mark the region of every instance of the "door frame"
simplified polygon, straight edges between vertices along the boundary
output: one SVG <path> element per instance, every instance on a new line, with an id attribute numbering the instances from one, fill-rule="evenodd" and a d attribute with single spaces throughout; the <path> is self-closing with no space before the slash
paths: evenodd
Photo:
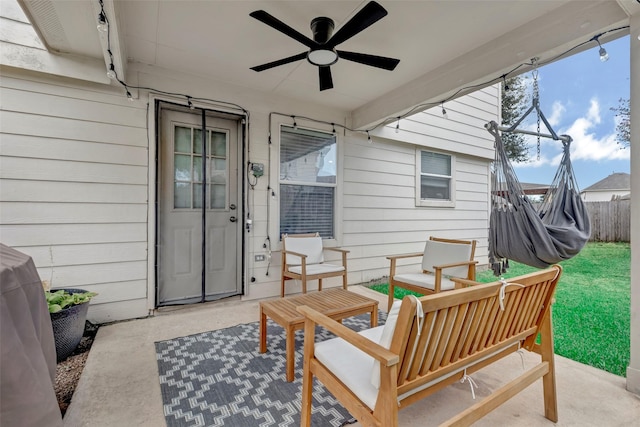
<path id="1" fill-rule="evenodd" d="M 237 166 L 238 198 L 241 202 L 238 208 L 238 218 L 244 219 L 247 211 L 247 189 L 246 174 L 248 111 L 239 108 L 211 107 L 198 105 L 193 108 L 185 101 L 166 96 L 150 93 L 148 108 L 148 124 L 147 129 L 149 137 L 148 152 L 148 194 L 147 261 L 147 307 L 151 313 L 159 307 L 158 300 L 159 279 L 158 275 L 159 263 L 158 245 L 159 237 L 159 216 L 160 212 L 159 201 L 159 181 L 160 175 L 159 152 L 161 121 L 162 110 L 172 110 L 181 112 L 194 113 L 194 109 L 199 112 L 204 110 L 207 114 L 229 120 L 235 120 L 238 124 L 238 155 Z M 246 237 L 244 231 L 244 225 L 240 224 L 238 248 L 237 246 L 238 263 L 236 267 L 240 291 L 239 295 L 244 296 L 247 288 L 246 279 Z"/>

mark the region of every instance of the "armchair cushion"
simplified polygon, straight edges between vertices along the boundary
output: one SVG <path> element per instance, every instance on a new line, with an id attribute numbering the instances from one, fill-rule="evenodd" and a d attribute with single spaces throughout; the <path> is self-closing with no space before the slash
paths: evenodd
<path id="1" fill-rule="evenodd" d="M 462 262 L 469 261 L 473 250 L 472 245 L 458 244 L 431 240 L 427 240 L 425 245 L 424 254 L 422 262 L 422 269 L 428 271 L 434 272 L 434 266 L 449 264 L 457 262 Z M 447 268 L 442 270 L 443 276 L 467 277 L 469 268 L 467 265 Z M 453 283 L 449 289 L 453 289 Z M 443 290 L 448 288 L 442 287 Z"/>
<path id="2" fill-rule="evenodd" d="M 285 246 L 287 251 L 289 251 L 307 255 L 306 262 L 308 264 L 318 264 L 324 262 L 322 238 L 320 236 L 304 237 L 291 237 L 289 238 L 285 236 L 284 239 L 286 239 Z M 293 255 L 287 255 L 287 265 L 300 265 L 301 261 L 300 257 Z"/>
<path id="3" fill-rule="evenodd" d="M 422 273 L 408 273 L 396 275 L 392 278 L 397 282 L 407 283 L 413 285 L 418 286 L 432 290 L 435 290 L 435 275 Z M 441 277 L 441 290 L 453 290 L 455 287 L 455 282 L 445 277 Z M 465 272 L 461 277 L 467 277 L 466 266 L 465 268 Z"/>

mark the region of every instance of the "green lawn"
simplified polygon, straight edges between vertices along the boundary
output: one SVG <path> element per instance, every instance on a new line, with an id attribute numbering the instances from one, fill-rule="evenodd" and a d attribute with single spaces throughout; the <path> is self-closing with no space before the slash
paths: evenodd
<path id="1" fill-rule="evenodd" d="M 556 302 L 553 308 L 553 321 L 556 354 L 575 360 L 624 377 L 629 361 L 630 349 L 630 245 L 626 243 L 590 243 L 575 257 L 561 263 L 564 270 L 556 292 Z M 538 269 L 511 262 L 511 267 L 504 277 L 508 278 L 534 271 Z M 489 282 L 496 279 L 489 270 L 478 274 L 478 282 Z M 386 294 L 388 286 L 385 284 L 372 286 L 373 289 Z M 408 292 L 402 289 L 396 289 L 395 298 L 401 298 Z"/>

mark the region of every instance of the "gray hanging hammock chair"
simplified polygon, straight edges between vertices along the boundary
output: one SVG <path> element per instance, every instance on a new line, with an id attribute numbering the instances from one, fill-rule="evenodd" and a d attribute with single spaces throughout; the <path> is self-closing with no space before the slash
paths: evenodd
<path id="1" fill-rule="evenodd" d="M 490 222 L 489 235 L 489 263 L 496 276 L 503 274 L 509 266 L 507 260 L 513 260 L 536 268 L 545 268 L 552 264 L 571 258 L 579 253 L 590 237 L 590 221 L 586 207 L 580 197 L 579 191 L 570 160 L 570 149 L 571 137 L 567 135 L 557 136 L 539 109 L 536 98 L 534 105 L 525 116 L 535 107 L 551 135 L 515 130 L 524 117 L 510 128 L 501 128 L 493 121 L 484 126 L 495 137 L 495 160 L 493 166 Z M 536 208 L 525 194 L 506 153 L 500 131 L 524 133 L 547 137 L 562 141 L 564 148 L 563 156 L 553 181 L 540 206 Z"/>

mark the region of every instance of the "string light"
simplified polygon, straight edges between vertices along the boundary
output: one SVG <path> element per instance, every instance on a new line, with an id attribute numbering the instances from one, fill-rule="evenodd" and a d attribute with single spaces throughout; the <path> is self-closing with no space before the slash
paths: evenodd
<path id="1" fill-rule="evenodd" d="M 601 62 L 605 62 L 609 60 L 609 56 L 606 50 L 601 44 L 599 40 L 599 37 L 603 34 L 595 35 L 593 39 L 597 42 L 597 43 L 599 47 L 599 57 Z"/>
<path id="2" fill-rule="evenodd" d="M 467 92 L 473 89 L 480 89 L 494 83 L 499 78 L 492 78 L 488 80 L 474 85 L 462 87 L 457 90 L 444 100 L 437 102 L 423 103 L 415 106 L 400 116 L 396 116 L 397 122 L 395 131 L 399 133 L 399 123 L 400 119 L 407 117 L 419 111 L 423 111 L 436 106 L 440 104 L 444 118 L 448 118 L 447 112 L 444 106 L 444 102 L 454 99 L 462 92 Z M 599 39 L 603 35 L 630 28 L 626 25 L 608 30 L 595 36 L 588 40 L 578 44 L 555 56 L 537 65 L 546 65 L 559 59 L 590 42 L 596 41 L 600 47 L 599 52 L 601 62 L 606 62 L 609 58 L 607 51 L 601 45 Z M 174 96 L 180 96 L 187 97 L 187 102 L 190 108 L 194 108 L 191 102 L 192 97 L 184 94 L 163 91 L 155 88 L 142 86 L 130 86 L 118 78 L 114 68 L 113 57 L 109 47 L 107 50 L 111 59 L 107 75 L 111 78 L 117 79 L 119 83 L 125 87 L 127 98 L 132 101 L 135 100 L 127 88 L 141 89 Z M 98 0 L 101 10 L 98 16 L 98 31 L 107 31 L 107 43 L 110 47 L 109 28 L 110 24 L 103 7 L 103 0 Z M 346 130 L 353 132 L 366 132 L 369 143 L 373 143 L 369 132 L 389 122 L 390 118 L 386 118 L 367 130 L 353 129 L 343 125 L 336 125 Z M 534 64 L 528 63 L 521 63 L 506 73 L 500 76 L 505 85 L 505 91 L 511 90 L 506 83 L 506 77 L 515 72 L 524 66 Z M 204 101 L 210 101 L 232 106 L 237 108 L 248 114 L 247 110 L 236 104 L 222 101 L 211 100 L 203 98 L 197 98 Z M 314 122 L 332 125 L 332 131 L 335 135 L 336 124 L 305 117 L 305 120 L 309 120 Z M 293 128 L 297 129 L 296 115 L 289 115 L 293 120 Z M 272 197 L 276 196 L 272 189 Z M 276 113 L 286 116 L 287 114 Z M 640 41 L 640 34 L 638 37 Z"/>
<path id="3" fill-rule="evenodd" d="M 194 110 L 195 108 L 195 107 L 191 101 L 191 96 L 186 96 L 187 100 L 187 102 L 189 109 Z"/>
<path id="4" fill-rule="evenodd" d="M 98 22 L 97 27 L 98 31 L 103 32 L 103 33 L 108 31 L 108 24 L 103 10 L 102 9 L 98 15 L 97 22 Z"/>
<path id="5" fill-rule="evenodd" d="M 599 57 L 601 62 L 606 62 L 609 58 L 609 56 L 606 50 L 601 44 L 599 38 L 606 33 L 602 33 L 594 36 L 590 41 L 596 41 L 599 47 Z"/>
<path id="6" fill-rule="evenodd" d="M 111 79 L 116 79 L 117 76 L 113 62 L 112 64 L 111 62 L 108 70 L 106 74 Z"/>
<path id="7" fill-rule="evenodd" d="M 502 76 L 504 89 L 507 93 L 510 89 L 510 87 L 509 87 L 506 79 L 506 75 L 504 75 Z"/>

